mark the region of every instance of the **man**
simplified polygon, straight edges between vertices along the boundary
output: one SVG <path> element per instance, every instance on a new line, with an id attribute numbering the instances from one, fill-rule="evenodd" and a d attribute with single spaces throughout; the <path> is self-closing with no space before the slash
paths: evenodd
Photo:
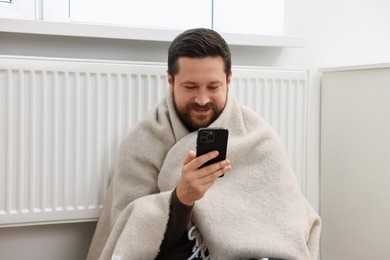
<path id="1" fill-rule="evenodd" d="M 217 32 L 207 29 L 191 29 L 181 34 L 171 43 L 168 53 L 168 80 L 170 92 L 165 99 L 127 134 L 119 148 L 115 171 L 91 246 L 88 259 L 256 259 L 266 258 L 287 259 L 317 259 L 320 230 L 320 219 L 301 193 L 288 163 L 287 157 L 278 137 L 269 125 L 248 108 L 241 106 L 229 90 L 232 75 L 230 52 L 226 43 Z M 209 126 L 229 128 L 228 160 L 200 168 L 204 163 L 217 156 L 215 151 L 196 158 L 194 153 L 197 128 Z"/>

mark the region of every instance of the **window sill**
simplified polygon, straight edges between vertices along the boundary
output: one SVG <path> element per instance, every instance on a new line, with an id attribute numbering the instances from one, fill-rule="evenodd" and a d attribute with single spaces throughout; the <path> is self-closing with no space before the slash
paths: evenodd
<path id="1" fill-rule="evenodd" d="M 135 40 L 151 41 L 168 42 L 172 41 L 175 36 L 182 32 L 181 30 L 165 29 L 143 28 L 120 26 L 91 24 L 56 22 L 30 20 L 8 19 L 0 18 L 0 32 L 22 33 L 33 34 L 48 35 L 101 38 Z M 261 35 L 221 33 L 229 45 L 244 46 L 288 47 L 304 47 L 304 40 L 302 36 L 282 35 Z"/>

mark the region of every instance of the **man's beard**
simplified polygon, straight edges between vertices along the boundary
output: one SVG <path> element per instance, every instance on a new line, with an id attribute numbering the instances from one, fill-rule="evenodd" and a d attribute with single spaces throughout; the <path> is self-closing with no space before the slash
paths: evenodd
<path id="1" fill-rule="evenodd" d="M 207 105 L 201 106 L 196 103 L 191 103 L 187 104 L 184 108 L 180 109 L 177 107 L 176 102 L 174 97 L 173 95 L 174 102 L 174 106 L 177 114 L 183 123 L 190 132 L 195 131 L 202 127 L 206 127 L 210 125 L 212 123 L 219 117 L 223 110 L 224 109 L 218 110 L 218 109 L 215 104 L 211 103 L 209 103 L 205 104 Z M 194 110 L 198 110 L 201 109 L 210 109 L 212 113 L 211 112 L 211 116 L 208 120 L 201 123 L 200 124 L 193 121 L 191 117 L 191 111 Z M 202 119 L 204 118 L 199 118 Z"/>

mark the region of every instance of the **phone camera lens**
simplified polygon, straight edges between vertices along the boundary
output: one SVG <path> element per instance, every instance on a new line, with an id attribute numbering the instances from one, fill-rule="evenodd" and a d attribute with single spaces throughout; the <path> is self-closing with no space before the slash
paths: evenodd
<path id="1" fill-rule="evenodd" d="M 200 142 L 205 143 L 211 143 L 215 141 L 215 133 L 212 131 L 202 131 L 200 134 Z"/>
<path id="2" fill-rule="evenodd" d="M 205 132 L 201 132 L 201 137 L 207 137 L 208 136 L 208 132 L 204 131 Z"/>

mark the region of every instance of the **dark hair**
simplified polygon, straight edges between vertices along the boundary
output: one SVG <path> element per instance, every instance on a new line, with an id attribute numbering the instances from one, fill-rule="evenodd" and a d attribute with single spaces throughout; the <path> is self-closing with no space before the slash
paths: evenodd
<path id="1" fill-rule="evenodd" d="M 224 69 L 227 76 L 230 74 L 231 68 L 231 55 L 230 50 L 225 40 L 215 31 L 211 29 L 201 28 L 196 28 L 187 30 L 177 36 L 170 45 L 168 51 L 168 72 L 173 78 L 178 72 L 177 60 L 181 57 L 199 58 L 212 57 L 222 57 L 224 61 Z"/>

